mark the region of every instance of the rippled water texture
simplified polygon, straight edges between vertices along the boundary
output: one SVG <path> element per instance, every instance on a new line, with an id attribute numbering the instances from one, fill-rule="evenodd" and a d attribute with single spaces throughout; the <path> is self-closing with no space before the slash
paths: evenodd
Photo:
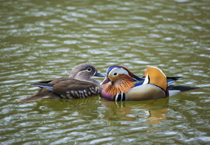
<path id="1" fill-rule="evenodd" d="M 0 144 L 85 144 L 133 144 L 206 144 L 210 144 L 210 88 L 210 64 L 210 5 L 209 0 L 167 0 L 152 1 L 118 0 L 107 1 L 85 0 L 81 1 L 77 0 L 5 0 L 0 2 L 0 90 L 1 94 L 0 109 Z M 202 88 L 165 99 L 136 102 L 113 102 L 102 100 L 98 96 L 81 100 L 49 100 L 45 99 L 27 103 L 20 103 L 16 101 L 28 97 L 39 89 L 28 85 L 31 83 L 61 77 L 66 77 L 74 66 L 85 62 L 93 63 L 101 73 L 105 74 L 107 68 L 111 65 L 122 65 L 128 68 L 137 75 L 142 76 L 146 65 L 153 65 L 162 69 L 167 76 L 179 76 L 184 77 L 175 83 L 177 85 L 198 86 Z"/>

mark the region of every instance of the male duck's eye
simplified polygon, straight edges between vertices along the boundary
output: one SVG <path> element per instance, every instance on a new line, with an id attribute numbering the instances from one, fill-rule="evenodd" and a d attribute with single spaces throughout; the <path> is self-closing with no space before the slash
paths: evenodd
<path id="1" fill-rule="evenodd" d="M 86 70 L 89 72 L 93 71 L 92 70 L 89 66 Z"/>
<path id="2" fill-rule="evenodd" d="M 118 75 L 116 72 L 113 74 L 114 76 Z"/>

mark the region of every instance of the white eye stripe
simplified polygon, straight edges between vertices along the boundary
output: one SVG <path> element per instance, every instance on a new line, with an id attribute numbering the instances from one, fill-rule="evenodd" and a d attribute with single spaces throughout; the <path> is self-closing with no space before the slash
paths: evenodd
<path id="1" fill-rule="evenodd" d="M 79 72 L 91 72 L 92 70 L 93 69 L 89 67 L 86 69 Z M 95 71 L 95 73 L 96 73 L 96 72 Z"/>
<path id="2" fill-rule="evenodd" d="M 82 72 L 90 72 L 87 70 L 81 70 L 83 71 L 79 71 Z"/>
<path id="3" fill-rule="evenodd" d="M 110 73 L 115 76 L 119 74 L 124 74 L 129 75 L 128 71 L 122 68 L 114 68 Z M 115 74 L 116 73 L 118 74 Z"/>

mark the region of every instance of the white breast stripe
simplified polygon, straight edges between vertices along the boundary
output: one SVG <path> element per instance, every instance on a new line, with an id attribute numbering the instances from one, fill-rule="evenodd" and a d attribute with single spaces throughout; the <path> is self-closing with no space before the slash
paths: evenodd
<path id="1" fill-rule="evenodd" d="M 123 101 L 123 92 L 121 92 L 121 101 Z"/>
<path id="2" fill-rule="evenodd" d="M 119 100 L 118 99 L 119 94 L 117 92 L 116 98 L 115 96 L 115 101 Z"/>

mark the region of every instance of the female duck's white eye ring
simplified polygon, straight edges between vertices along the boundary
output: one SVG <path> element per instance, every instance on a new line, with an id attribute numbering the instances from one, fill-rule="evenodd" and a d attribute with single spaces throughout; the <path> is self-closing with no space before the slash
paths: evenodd
<path id="1" fill-rule="evenodd" d="M 119 74 L 116 72 L 114 72 L 113 75 L 116 76 Z"/>
<path id="2" fill-rule="evenodd" d="M 86 70 L 89 72 L 93 71 L 92 70 L 92 68 L 88 67 Z"/>

